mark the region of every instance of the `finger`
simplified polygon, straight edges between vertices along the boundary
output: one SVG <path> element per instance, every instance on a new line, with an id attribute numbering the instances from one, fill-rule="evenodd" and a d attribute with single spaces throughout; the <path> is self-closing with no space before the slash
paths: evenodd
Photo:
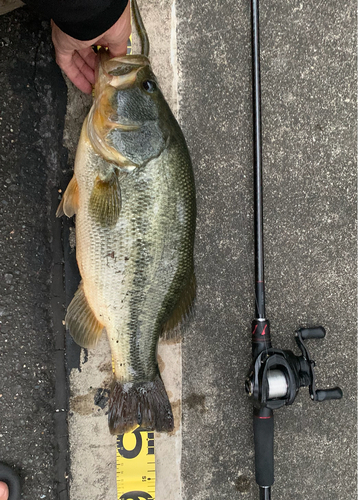
<path id="1" fill-rule="evenodd" d="M 100 38 L 97 43 L 102 46 L 104 47 L 108 47 L 111 57 L 117 57 L 126 55 L 127 51 L 127 44 L 129 36 L 129 34 L 127 38 L 124 34 L 124 37 L 119 39 L 116 37 L 114 41 L 112 37 L 111 40 L 108 35 Z"/>
<path id="2" fill-rule="evenodd" d="M 121 42 L 122 43 L 109 43 L 108 46 L 110 53 L 112 57 L 117 57 L 126 55 L 127 51 L 127 38 L 126 40 Z"/>
<path id="3" fill-rule="evenodd" d="M 90 83 L 84 75 L 79 69 L 74 62 L 72 56 L 67 54 L 65 55 L 57 55 L 57 63 L 60 67 L 66 74 L 72 82 L 76 86 L 82 91 L 88 94 L 90 94 L 92 90 L 92 87 Z"/>
<path id="4" fill-rule="evenodd" d="M 75 51 L 72 57 L 73 61 L 79 70 L 90 83 L 93 84 L 95 83 L 95 75 L 94 71 L 86 62 L 77 51 Z"/>
<path id="5" fill-rule="evenodd" d="M 91 47 L 89 47 L 82 49 L 78 50 L 78 51 L 81 56 L 92 70 L 95 70 L 96 66 L 96 59 L 97 57 L 95 53 Z"/>
<path id="6" fill-rule="evenodd" d="M 0 500 L 8 500 L 9 494 L 9 490 L 7 484 L 3 482 L 0 482 Z"/>

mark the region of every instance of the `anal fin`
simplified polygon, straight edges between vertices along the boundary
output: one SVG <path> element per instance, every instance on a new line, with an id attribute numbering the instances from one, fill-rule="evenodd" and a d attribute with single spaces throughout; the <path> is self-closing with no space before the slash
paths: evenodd
<path id="1" fill-rule="evenodd" d="M 77 212 L 79 200 L 78 187 L 77 180 L 74 174 L 67 187 L 57 210 L 56 215 L 58 217 L 65 215 L 68 217 L 71 217 Z"/>
<path id="2" fill-rule="evenodd" d="M 194 272 L 193 272 L 176 305 L 170 317 L 163 326 L 162 333 L 163 338 L 166 340 L 174 339 L 179 340 L 180 336 L 180 326 L 191 313 L 193 308 L 193 305 L 196 293 L 196 280 Z"/>
<path id="3" fill-rule="evenodd" d="M 82 283 L 81 283 L 68 308 L 66 318 L 66 324 L 71 335 L 77 344 L 82 347 L 89 348 L 94 347 L 97 343 L 101 335 L 104 326 L 97 320 L 92 311 L 85 296 Z"/>

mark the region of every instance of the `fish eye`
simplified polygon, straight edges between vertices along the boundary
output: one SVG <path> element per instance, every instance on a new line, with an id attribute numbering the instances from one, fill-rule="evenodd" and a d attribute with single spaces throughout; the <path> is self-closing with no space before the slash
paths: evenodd
<path id="1" fill-rule="evenodd" d="M 157 89 L 157 86 L 155 82 L 151 80 L 145 80 L 142 84 L 143 87 L 145 91 L 152 93 L 153 92 Z"/>

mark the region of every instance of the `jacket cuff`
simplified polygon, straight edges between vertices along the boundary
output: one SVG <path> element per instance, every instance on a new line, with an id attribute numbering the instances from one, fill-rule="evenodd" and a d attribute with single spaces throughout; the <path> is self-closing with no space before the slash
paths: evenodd
<path id="1" fill-rule="evenodd" d="M 62 31 L 74 38 L 82 41 L 94 39 L 104 33 L 116 23 L 124 11 L 128 3 L 128 0 L 112 0 L 108 6 L 101 13 L 97 13 L 94 17 L 90 17 L 82 21 L 71 22 L 58 20 L 54 15 L 53 20 Z"/>

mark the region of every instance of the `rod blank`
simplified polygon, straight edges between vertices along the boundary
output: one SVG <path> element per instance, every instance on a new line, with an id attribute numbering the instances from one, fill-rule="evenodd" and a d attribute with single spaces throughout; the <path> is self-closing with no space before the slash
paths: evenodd
<path id="1" fill-rule="evenodd" d="M 256 297 L 255 312 L 255 318 L 260 319 L 265 319 L 265 302 L 264 279 L 263 232 L 263 203 L 262 180 L 262 150 L 261 127 L 261 95 L 260 72 L 260 55 L 259 32 L 259 19 L 258 0 L 252 0 L 252 7 L 251 11 L 252 17 L 252 64 L 253 70 L 252 74 L 253 96 L 253 109 L 254 121 L 253 125 L 254 153 L 254 201 L 255 249 L 255 293 Z"/>

